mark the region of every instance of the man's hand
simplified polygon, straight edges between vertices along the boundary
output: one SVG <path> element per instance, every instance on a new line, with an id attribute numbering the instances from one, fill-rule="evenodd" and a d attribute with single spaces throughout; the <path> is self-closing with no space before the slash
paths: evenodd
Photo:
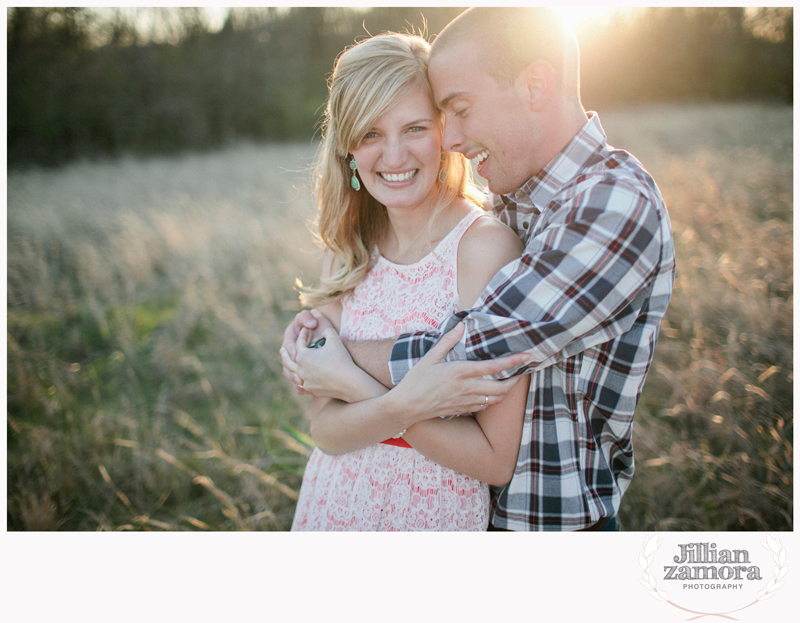
<path id="1" fill-rule="evenodd" d="M 464 323 L 460 324 L 443 336 L 440 340 L 406 375 L 403 380 L 390 392 L 399 407 L 407 408 L 413 421 L 478 412 L 502 401 L 508 391 L 516 384 L 520 376 L 501 381 L 482 378 L 522 364 L 531 357 L 526 353 L 519 353 L 487 361 L 463 361 L 449 362 L 445 361 L 447 354 L 460 340 L 464 331 Z"/>
<path id="2" fill-rule="evenodd" d="M 285 331 L 282 346 L 280 351 L 283 367 L 283 376 L 293 385 L 297 395 L 306 395 L 310 394 L 302 388 L 303 381 L 297 373 L 297 366 L 296 362 L 298 337 L 305 327 L 311 335 L 310 340 L 313 341 L 319 338 L 326 329 L 336 330 L 330 320 L 317 310 L 304 310 L 299 313 Z"/>

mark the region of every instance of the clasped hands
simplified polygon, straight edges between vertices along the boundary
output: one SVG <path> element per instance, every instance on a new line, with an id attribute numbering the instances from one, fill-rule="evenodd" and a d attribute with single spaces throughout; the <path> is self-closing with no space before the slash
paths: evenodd
<path id="1" fill-rule="evenodd" d="M 441 338 L 437 344 L 409 371 L 401 382 L 393 388 L 385 388 L 355 364 L 333 325 L 323 314 L 316 310 L 300 312 L 286 330 L 280 351 L 284 376 L 294 387 L 297 394 L 333 398 L 351 403 L 375 397 L 390 390 L 394 399 L 415 413 L 415 420 L 478 412 L 499 403 L 521 377 L 514 377 L 501 381 L 485 378 L 524 363 L 530 358 L 526 353 L 518 353 L 487 361 L 446 361 L 447 355 L 463 336 L 464 326 L 462 322 Z M 308 347 L 322 336 L 326 339 L 322 348 Z"/>

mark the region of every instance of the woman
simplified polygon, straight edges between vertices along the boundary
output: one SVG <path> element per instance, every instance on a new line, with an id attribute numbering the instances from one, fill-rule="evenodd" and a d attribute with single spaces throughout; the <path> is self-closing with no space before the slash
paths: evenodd
<path id="1" fill-rule="evenodd" d="M 320 287 L 303 289 L 303 304 L 318 307 L 332 322 L 342 338 L 354 340 L 392 338 L 404 332 L 431 329 L 455 311 L 472 305 L 496 271 L 520 255 L 521 245 L 515 234 L 478 209 L 481 196 L 470 184 L 469 165 L 461 154 L 441 151 L 442 120 L 435 109 L 427 76 L 428 43 L 416 36 L 389 34 L 368 39 L 348 49 L 338 59 L 331 81 L 323 142 L 318 161 L 319 237 L 326 250 Z M 321 396 L 313 398 L 311 432 L 317 447 L 308 461 L 292 530 L 486 530 L 490 511 L 488 484 L 506 484 L 511 478 L 518 450 L 528 379 L 516 384 L 501 402 L 472 417 L 420 422 L 386 440 L 369 426 L 362 426 L 366 400 L 389 391 L 354 365 L 334 332 L 320 351 L 308 349 L 308 333 L 302 332 L 298 344 L 306 362 L 315 356 L 335 362 L 336 372 L 350 386 L 350 402 Z"/>

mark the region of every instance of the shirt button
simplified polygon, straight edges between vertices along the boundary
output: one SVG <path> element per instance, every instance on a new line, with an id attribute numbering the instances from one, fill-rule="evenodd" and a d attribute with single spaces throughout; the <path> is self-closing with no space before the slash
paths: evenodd
<path id="1" fill-rule="evenodd" d="M 529 227 L 529 223 L 528 221 L 524 221 L 522 224 L 523 228 L 527 230 Z"/>

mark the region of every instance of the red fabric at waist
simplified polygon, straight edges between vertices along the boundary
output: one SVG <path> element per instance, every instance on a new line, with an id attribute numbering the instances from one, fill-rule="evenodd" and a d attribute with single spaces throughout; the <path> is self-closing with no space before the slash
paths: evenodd
<path id="1" fill-rule="evenodd" d="M 407 443 L 404 439 L 400 438 L 394 438 L 382 441 L 381 443 L 394 446 L 401 447 L 411 448 L 410 444 Z"/>

